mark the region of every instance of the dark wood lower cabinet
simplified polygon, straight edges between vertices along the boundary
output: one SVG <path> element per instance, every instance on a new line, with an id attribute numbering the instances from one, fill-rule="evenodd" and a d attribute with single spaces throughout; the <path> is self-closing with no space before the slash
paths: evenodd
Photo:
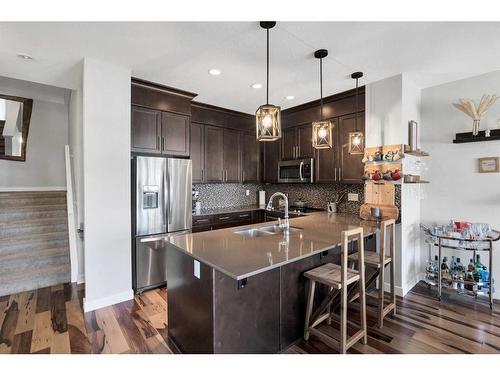
<path id="1" fill-rule="evenodd" d="M 260 223 L 264 221 L 264 215 L 262 210 L 255 210 L 251 211 L 234 212 L 222 214 L 198 216 L 193 217 L 193 223 L 192 232 L 194 233 L 213 230 Z"/>

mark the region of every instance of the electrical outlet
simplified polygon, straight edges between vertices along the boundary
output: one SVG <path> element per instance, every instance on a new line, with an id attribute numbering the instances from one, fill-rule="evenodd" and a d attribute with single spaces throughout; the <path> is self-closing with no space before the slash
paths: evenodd
<path id="1" fill-rule="evenodd" d="M 250 195 L 250 191 L 248 190 L 245 191 L 246 196 L 249 196 Z"/>
<path id="2" fill-rule="evenodd" d="M 194 276 L 199 279 L 200 279 L 200 262 L 196 260 L 194 260 Z"/>
<path id="3" fill-rule="evenodd" d="M 355 193 L 349 193 L 348 196 L 348 201 L 358 201 L 359 199 L 359 195 Z"/>

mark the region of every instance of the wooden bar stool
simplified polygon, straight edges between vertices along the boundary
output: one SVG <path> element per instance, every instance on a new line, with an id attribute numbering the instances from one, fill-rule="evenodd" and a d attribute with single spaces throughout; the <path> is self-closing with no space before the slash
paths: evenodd
<path id="1" fill-rule="evenodd" d="M 380 240 L 380 249 L 379 254 L 373 251 L 369 251 L 362 254 L 355 253 L 349 256 L 349 260 L 358 264 L 362 255 L 364 258 L 364 263 L 365 267 L 370 269 L 374 272 L 368 278 L 366 286 L 370 285 L 374 280 L 378 278 L 378 307 L 377 311 L 378 319 L 378 326 L 382 329 L 384 319 L 387 314 L 392 312 L 393 317 L 396 313 L 395 278 L 395 219 L 390 219 L 382 222 L 380 226 L 381 235 Z M 385 306 L 384 298 L 385 268 L 388 264 L 390 268 L 390 300 L 389 305 Z M 386 256 L 386 239 L 388 229 L 390 234 L 389 256 Z M 358 298 L 355 294 L 354 297 L 350 298 L 350 302 Z"/>
<path id="2" fill-rule="evenodd" d="M 366 310 L 365 293 L 364 260 L 363 256 L 364 252 L 363 229 L 361 227 L 354 229 L 342 232 L 341 255 L 341 262 L 340 266 L 335 264 L 329 263 L 306 272 L 304 276 L 309 279 L 309 289 L 305 320 L 304 339 L 308 340 L 311 333 L 316 335 L 328 344 L 334 347 L 337 346 L 340 353 L 345 354 L 347 350 L 361 339 L 364 344 L 367 344 Z M 360 329 L 348 339 L 347 337 L 347 300 L 348 294 L 347 290 L 348 286 L 357 282 L 358 286 L 360 303 Z M 331 315 L 331 306 L 334 299 L 340 293 L 341 302 L 340 309 L 340 335 L 338 340 L 330 336 L 315 328 L 317 325 L 326 320 L 330 323 Z M 358 240 L 359 256 L 361 261 L 359 270 L 348 269 L 348 249 L 349 239 L 354 237 Z M 313 306 L 316 282 L 330 287 L 330 292 L 313 314 L 312 312 Z"/>

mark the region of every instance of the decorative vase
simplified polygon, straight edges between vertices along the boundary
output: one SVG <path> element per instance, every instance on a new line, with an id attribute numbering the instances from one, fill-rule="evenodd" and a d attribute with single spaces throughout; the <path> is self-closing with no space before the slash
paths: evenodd
<path id="1" fill-rule="evenodd" d="M 472 132 L 473 136 L 477 136 L 479 132 L 479 128 L 480 120 L 473 120 L 473 127 Z"/>

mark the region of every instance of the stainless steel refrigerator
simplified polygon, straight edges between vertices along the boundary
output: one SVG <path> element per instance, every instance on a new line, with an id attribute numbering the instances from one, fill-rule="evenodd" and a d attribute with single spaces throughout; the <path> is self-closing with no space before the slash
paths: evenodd
<path id="1" fill-rule="evenodd" d="M 192 171 L 191 160 L 155 157 L 138 156 L 134 158 L 133 168 L 135 180 L 135 189 L 134 202 L 135 206 L 134 225 L 135 236 L 133 261 L 134 265 L 134 272 L 133 279 L 135 292 L 140 292 L 166 283 L 166 249 L 168 236 L 189 232 L 192 227 Z"/>

